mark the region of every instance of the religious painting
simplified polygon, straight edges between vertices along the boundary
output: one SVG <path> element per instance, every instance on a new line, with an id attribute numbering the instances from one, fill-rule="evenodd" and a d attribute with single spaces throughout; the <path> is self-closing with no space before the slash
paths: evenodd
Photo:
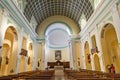
<path id="1" fill-rule="evenodd" d="M 21 49 L 21 51 L 20 55 L 28 56 L 27 55 L 28 51 L 24 49 Z"/>
<path id="2" fill-rule="evenodd" d="M 55 53 L 55 60 L 61 60 L 61 50 L 56 50 Z"/>

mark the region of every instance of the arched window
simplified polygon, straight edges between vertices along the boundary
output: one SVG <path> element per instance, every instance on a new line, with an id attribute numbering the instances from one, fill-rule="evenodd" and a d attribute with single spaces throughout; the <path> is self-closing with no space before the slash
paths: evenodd
<path id="1" fill-rule="evenodd" d="M 82 30 L 85 26 L 86 24 L 86 19 L 84 14 L 82 14 L 81 19 L 80 17 L 79 23 L 81 27 Z"/>
<path id="2" fill-rule="evenodd" d="M 45 34 L 46 36 L 46 42 L 48 47 L 55 48 L 61 48 L 69 46 L 68 45 L 68 41 L 70 38 L 70 31 L 67 25 L 63 23 L 54 23 L 50 25 Z"/>

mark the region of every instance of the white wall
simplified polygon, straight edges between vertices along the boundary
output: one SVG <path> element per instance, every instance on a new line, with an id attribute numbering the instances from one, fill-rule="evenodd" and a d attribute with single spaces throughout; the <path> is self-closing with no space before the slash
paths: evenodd
<path id="1" fill-rule="evenodd" d="M 46 62 L 55 62 L 56 61 L 55 58 L 55 53 L 56 49 L 48 48 L 44 51 L 46 51 L 45 54 Z M 59 61 L 70 61 L 70 54 L 68 46 L 67 48 L 59 49 L 60 51 L 61 49 L 61 55 L 62 59 Z M 57 48 L 57 50 L 58 50 L 58 49 Z"/>

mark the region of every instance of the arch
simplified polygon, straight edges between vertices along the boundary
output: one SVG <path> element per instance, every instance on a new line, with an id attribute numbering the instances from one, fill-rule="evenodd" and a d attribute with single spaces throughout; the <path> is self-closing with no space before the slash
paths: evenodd
<path id="1" fill-rule="evenodd" d="M 56 28 L 51 30 L 47 33 L 49 34 L 56 30 L 59 30 L 64 32 L 69 35 L 67 31 L 63 29 L 59 28 Z"/>
<path id="2" fill-rule="evenodd" d="M 89 45 L 88 41 L 85 42 L 84 51 L 85 57 L 86 69 L 92 70 L 90 69 L 92 69 L 91 64 L 91 58 L 89 49 Z"/>
<path id="3" fill-rule="evenodd" d="M 10 26 L 8 27 L 7 27 L 6 31 L 5 31 L 3 43 L 2 51 L 1 56 L 2 56 L 1 69 L 1 74 L 3 75 L 7 75 L 13 73 L 15 73 L 16 68 L 16 64 L 18 51 L 18 35 L 16 29 L 15 30 L 14 26 Z M 9 46 L 8 50 L 7 47 L 4 45 L 8 45 Z"/>
<path id="4" fill-rule="evenodd" d="M 66 25 L 66 26 L 69 30 L 71 34 L 73 33 L 71 28 L 67 23 L 60 21 L 55 21 L 53 22 L 48 24 L 46 28 L 45 27 L 44 36 L 47 30 L 52 24 L 59 23 Z M 61 28 L 56 28 L 59 29 Z M 62 30 L 63 30 L 63 29 L 62 28 Z"/>
<path id="5" fill-rule="evenodd" d="M 101 71 L 100 63 L 99 58 L 97 54 L 94 54 L 94 62 L 95 70 L 97 71 Z"/>
<path id="6" fill-rule="evenodd" d="M 102 49 L 104 62 L 106 70 L 106 72 L 108 72 L 107 65 L 113 64 L 115 67 L 117 73 L 120 73 L 119 66 L 120 68 L 120 63 L 119 56 L 118 56 L 120 51 L 119 44 L 118 45 L 118 40 L 115 28 L 113 24 L 109 23 L 105 24 L 102 28 L 100 34 L 101 32 L 100 37 L 101 45 Z"/>
<path id="7" fill-rule="evenodd" d="M 69 18 L 64 16 L 56 15 L 57 16 L 53 16 L 49 17 L 42 22 L 37 29 L 37 32 L 40 38 L 43 34 L 44 35 L 45 32 L 43 32 L 47 29 L 48 25 L 52 24 L 53 23 L 57 23 L 55 22 L 59 23 L 63 23 L 69 26 L 71 29 L 72 34 L 76 34 L 80 32 L 80 27 L 78 27 L 78 26 L 74 21 Z"/>
<path id="8" fill-rule="evenodd" d="M 100 35 L 103 29 L 106 24 L 112 24 L 114 26 L 113 22 L 111 21 L 106 21 L 100 26 L 100 30 L 99 33 Z"/>
<path id="9" fill-rule="evenodd" d="M 18 39 L 20 35 L 18 29 L 15 27 L 17 26 L 11 23 L 8 24 L 4 27 L 0 29 L 2 30 L 0 31 L 4 31 L 0 34 L 2 34 L 2 38 L 3 40 L 1 41 L 4 41 L 4 39 L 6 32 L 8 29 L 9 27 L 10 29 L 10 27 L 14 29 L 14 30 L 17 35 L 16 38 L 17 36 L 17 40 Z"/>
<path id="10" fill-rule="evenodd" d="M 6 39 L 5 38 L 3 43 L 5 43 L 2 45 L 6 44 L 10 45 L 8 46 L 11 47 L 11 43 L 10 40 Z"/>

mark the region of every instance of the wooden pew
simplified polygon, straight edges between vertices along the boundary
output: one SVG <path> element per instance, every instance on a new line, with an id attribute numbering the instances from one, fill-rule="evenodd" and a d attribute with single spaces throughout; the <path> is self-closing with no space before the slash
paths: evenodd
<path id="1" fill-rule="evenodd" d="M 78 80 L 120 80 L 120 74 L 116 74 L 106 73 L 98 71 L 87 70 L 83 69 L 84 70 L 64 70 L 65 74 L 68 78 L 68 79 L 72 79 L 75 80 L 73 79 Z"/>
<path id="2" fill-rule="evenodd" d="M 1 75 L 0 80 L 9 80 L 16 79 L 14 80 L 19 79 L 32 80 L 36 79 L 43 80 L 51 80 L 51 78 L 52 78 L 54 74 L 54 70 L 35 70 L 37 71 L 32 71 L 24 72 L 12 75 L 2 76 Z"/>
<path id="3" fill-rule="evenodd" d="M 54 71 L 53 70 L 49 71 L 51 70 L 46 71 L 48 70 L 44 71 L 39 72 L 41 73 L 30 75 L 25 77 L 25 79 L 38 79 L 45 80 L 49 80 L 53 77 L 54 73 Z"/>

